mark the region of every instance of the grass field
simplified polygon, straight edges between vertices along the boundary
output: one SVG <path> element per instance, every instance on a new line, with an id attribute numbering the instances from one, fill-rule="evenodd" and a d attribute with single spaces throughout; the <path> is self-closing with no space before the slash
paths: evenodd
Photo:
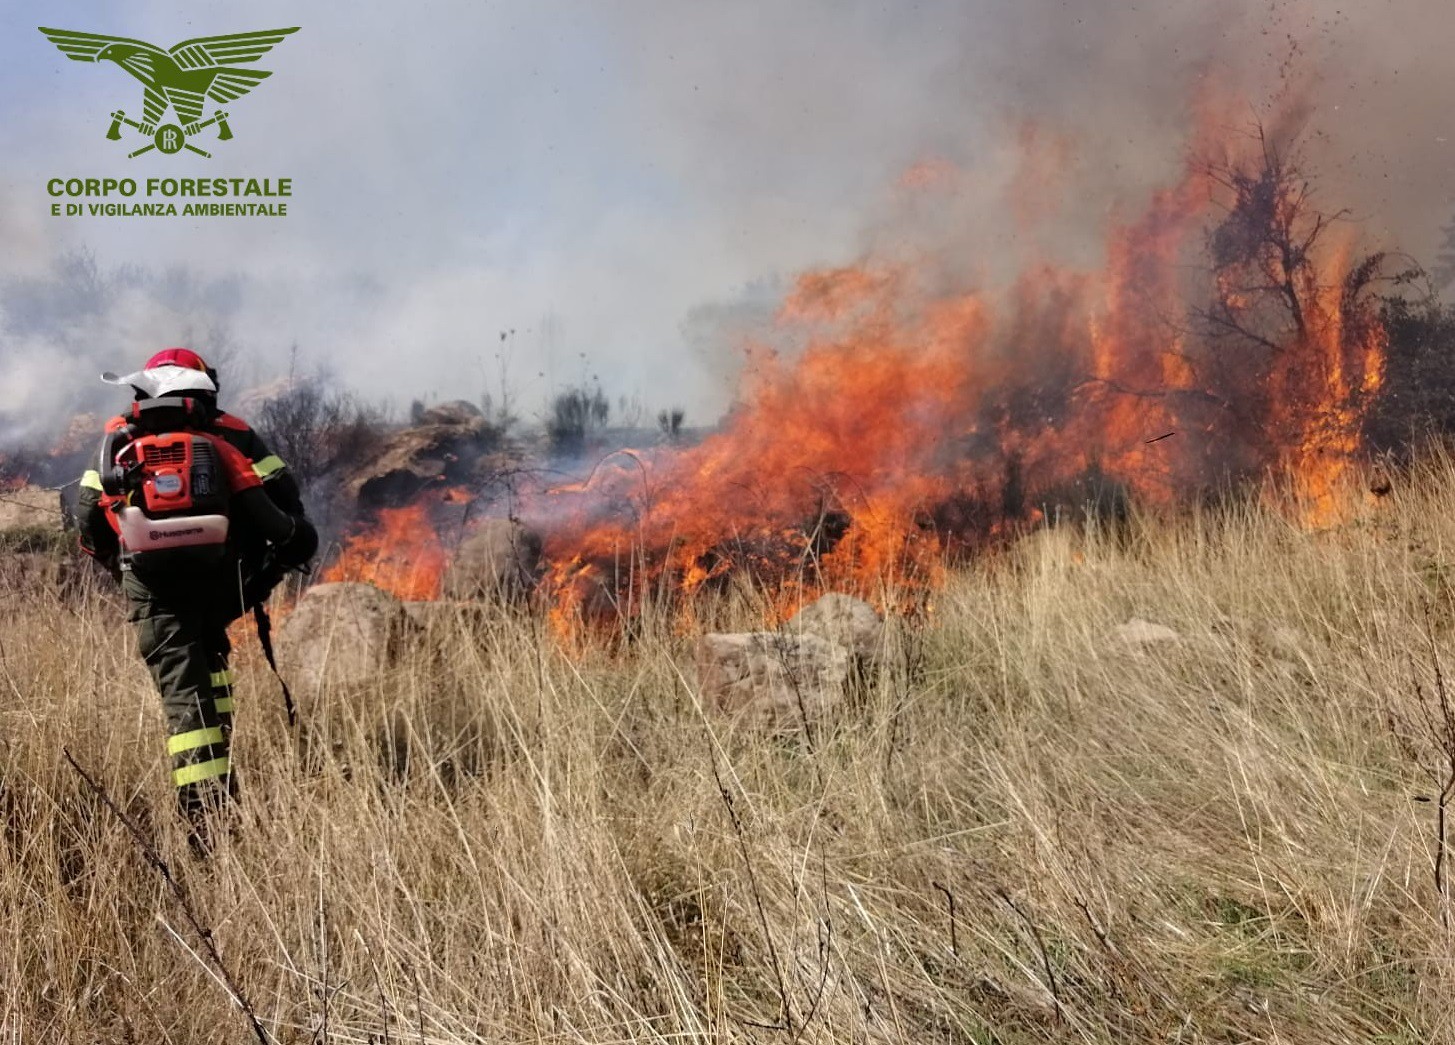
<path id="1" fill-rule="evenodd" d="M 1442 713 L 1437 665 L 1455 673 L 1455 465 L 1436 460 L 1375 504 L 1357 496 L 1340 526 L 1309 533 L 1266 507 L 1133 522 L 1126 532 L 1048 531 L 955 576 L 922 623 L 893 622 L 881 672 L 810 739 L 736 730 L 697 703 L 689 637 L 653 628 L 628 648 L 564 655 L 528 613 L 460 624 L 442 656 L 424 651 L 365 693 L 337 693 L 303 707 L 304 734 L 290 737 L 269 674 L 243 637 L 236 749 L 246 798 L 234 830 L 206 863 L 190 857 L 167 786 L 160 706 L 115 603 L 15 590 L 0 598 L 0 1041 L 201 1043 L 257 1040 L 162 876 L 61 755 L 66 747 L 155 843 L 267 1035 L 281 1042 L 1302 1042 L 1455 1042 L 1455 931 L 1436 883 L 1438 801 L 1455 757 L 1455 719 Z M 1178 641 L 1132 644 L 1115 630 L 1134 617 L 1176 629 Z"/>

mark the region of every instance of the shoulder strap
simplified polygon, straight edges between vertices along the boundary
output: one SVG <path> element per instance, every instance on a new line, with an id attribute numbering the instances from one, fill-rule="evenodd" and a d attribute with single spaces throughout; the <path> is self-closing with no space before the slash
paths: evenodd
<path id="1" fill-rule="evenodd" d="M 292 728 L 296 723 L 296 709 L 288 686 L 278 668 L 271 639 L 271 621 L 261 600 L 253 605 L 253 615 L 260 644 L 267 662 L 280 684 L 285 705 L 289 727 Z"/>
<path id="2" fill-rule="evenodd" d="M 217 428 L 246 433 L 251 431 L 250 427 L 244 420 L 220 410 L 212 417 L 212 424 Z"/>

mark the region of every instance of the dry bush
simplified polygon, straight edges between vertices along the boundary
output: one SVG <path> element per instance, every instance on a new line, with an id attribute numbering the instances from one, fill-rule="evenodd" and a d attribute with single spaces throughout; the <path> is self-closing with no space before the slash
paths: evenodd
<path id="1" fill-rule="evenodd" d="M 1048 530 L 953 580 L 923 624 L 894 626 L 886 670 L 808 744 L 731 728 L 696 703 L 689 642 L 664 618 L 609 646 L 564 653 L 532 614 L 460 615 L 446 657 L 424 651 L 361 694 L 331 693 L 303 709 L 304 728 L 290 737 L 268 676 L 243 633 L 236 760 L 245 778 L 242 812 L 210 862 L 190 858 L 168 794 L 159 704 L 114 606 L 32 593 L 0 619 L 0 1027 L 19 1041 L 240 1042 L 252 1032 L 207 965 L 178 903 L 118 822 L 62 760 L 67 747 L 160 849 L 269 1036 L 284 1042 L 976 1042 L 1451 1042 L 1454 940 L 1434 884 L 1435 808 L 1445 769 L 1431 697 L 1455 627 L 1455 466 L 1436 460 L 1376 506 L 1358 501 L 1344 525 L 1311 534 L 1270 508 L 1227 508 L 1173 521 L 1132 516 L 1115 534 Z M 1176 628 L 1180 642 L 1136 647 L 1113 635 L 1132 616 Z M 717 622 L 749 623 L 757 611 L 749 598 L 702 609 Z"/>
<path id="2" fill-rule="evenodd" d="M 389 431 L 385 413 L 342 388 L 328 372 L 317 371 L 264 402 L 258 410 L 254 425 L 271 450 L 281 456 L 306 492 L 309 510 L 316 523 L 330 529 L 340 511 L 339 499 L 344 476 L 378 451 Z"/>

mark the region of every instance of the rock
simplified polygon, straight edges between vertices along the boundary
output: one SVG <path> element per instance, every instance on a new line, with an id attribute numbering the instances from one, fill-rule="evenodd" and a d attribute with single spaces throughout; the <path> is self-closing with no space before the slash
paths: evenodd
<path id="1" fill-rule="evenodd" d="M 458 484 L 472 480 L 478 460 L 499 444 L 499 434 L 470 403 L 446 403 L 421 412 L 419 424 L 390 434 L 376 451 L 351 472 L 345 480 L 345 490 L 361 510 L 404 506 L 434 483 Z"/>
<path id="2" fill-rule="evenodd" d="M 1393 492 L 1393 480 L 1390 473 L 1382 467 L 1376 467 L 1369 478 L 1369 492 L 1377 498 L 1384 498 Z"/>
<path id="3" fill-rule="evenodd" d="M 76 550 L 76 536 L 65 532 L 60 497 L 57 492 L 34 486 L 26 486 L 16 489 L 0 489 L 0 588 L 14 593 L 22 590 L 55 591 L 80 579 L 83 568 Z"/>
<path id="4" fill-rule="evenodd" d="M 512 520 L 501 518 L 489 518 L 478 523 L 455 552 L 442 580 L 443 598 L 464 600 L 520 597 L 529 592 L 536 583 L 542 548 L 541 538 L 535 532 Z"/>
<path id="5" fill-rule="evenodd" d="M 402 605 L 426 646 L 433 647 L 450 644 L 458 641 L 464 633 L 475 631 L 488 623 L 492 616 L 492 607 L 478 601 L 432 600 L 428 601 L 404 601 Z"/>
<path id="6" fill-rule="evenodd" d="M 840 593 L 828 593 L 802 609 L 784 625 L 784 630 L 792 634 L 808 634 L 817 636 L 839 644 L 863 662 L 876 660 L 884 644 L 885 624 L 873 607 L 865 601 Z"/>
<path id="7" fill-rule="evenodd" d="M 326 689 L 347 688 L 369 684 L 392 662 L 406 637 L 417 628 L 400 600 L 368 583 L 336 582 L 316 585 L 308 589 L 278 628 L 277 640 L 280 668 L 286 680 L 302 696 L 315 697 Z"/>
<path id="8" fill-rule="evenodd" d="M 418 416 L 418 425 L 438 425 L 473 426 L 478 422 L 483 424 L 484 416 L 480 409 L 470 402 L 463 400 L 456 400 L 438 404 L 424 409 Z"/>
<path id="9" fill-rule="evenodd" d="M 732 715 L 763 721 L 770 725 L 786 728 L 801 726 L 805 714 L 812 719 L 837 705 L 843 698 L 850 668 L 850 655 L 842 645 L 812 634 L 788 634 L 780 632 L 706 634 L 698 642 L 696 652 L 697 675 L 703 701 L 709 706 Z"/>
<path id="10" fill-rule="evenodd" d="M 799 611 L 776 632 L 707 634 L 699 640 L 696 651 L 697 673 L 704 703 L 718 710 L 775 728 L 801 728 L 805 714 L 812 720 L 841 703 L 857 670 L 877 659 L 884 640 L 885 624 L 869 603 L 840 593 L 829 593 Z"/>
<path id="11" fill-rule="evenodd" d="M 1146 645 L 1181 642 L 1182 637 L 1180 633 L 1169 627 L 1137 618 L 1133 618 L 1115 629 L 1115 635 L 1122 642 L 1135 645 Z"/>

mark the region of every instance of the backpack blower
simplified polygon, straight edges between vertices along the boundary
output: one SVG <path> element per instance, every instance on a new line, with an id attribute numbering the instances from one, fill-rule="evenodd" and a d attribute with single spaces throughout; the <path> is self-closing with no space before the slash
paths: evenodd
<path id="1" fill-rule="evenodd" d="M 164 397 L 134 402 L 127 424 L 102 440 L 99 465 L 103 491 L 112 498 L 123 566 L 143 579 L 162 583 L 200 574 L 222 563 L 228 554 L 229 519 L 241 512 L 274 547 L 288 547 L 299 534 L 300 521 L 278 508 L 252 475 L 250 462 L 222 439 L 205 432 L 211 417 L 205 404 L 188 397 Z M 260 600 L 252 606 L 261 644 L 271 669 L 278 674 L 271 638 L 271 623 Z M 279 674 L 290 726 L 297 720 L 290 691 Z"/>

